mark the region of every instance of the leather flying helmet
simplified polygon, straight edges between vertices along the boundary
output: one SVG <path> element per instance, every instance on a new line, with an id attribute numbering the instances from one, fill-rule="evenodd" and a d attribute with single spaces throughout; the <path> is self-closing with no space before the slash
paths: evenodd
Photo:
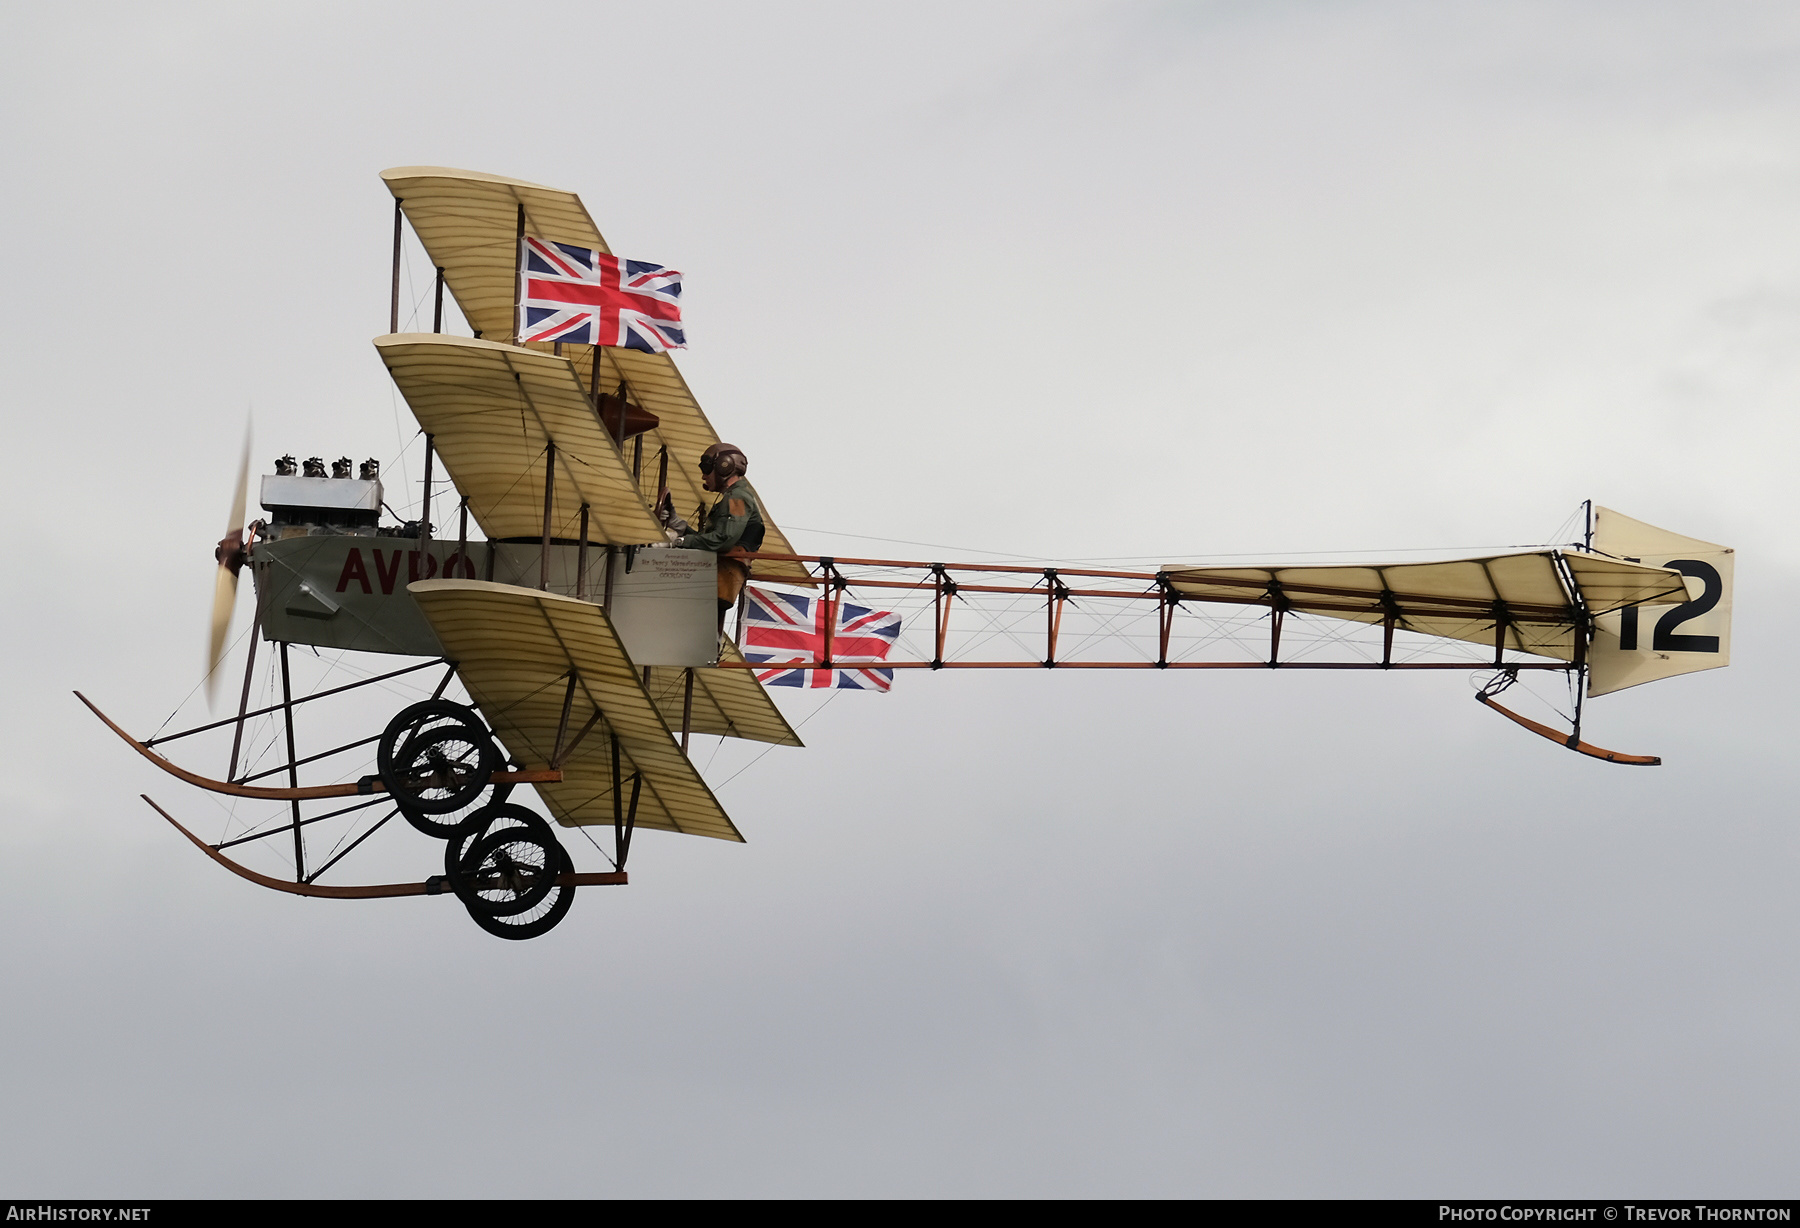
<path id="1" fill-rule="evenodd" d="M 747 459 L 742 451 L 734 445 L 720 442 L 710 446 L 702 455 L 699 462 L 699 470 L 704 476 L 716 474 L 721 477 L 732 477 L 747 473 Z"/>

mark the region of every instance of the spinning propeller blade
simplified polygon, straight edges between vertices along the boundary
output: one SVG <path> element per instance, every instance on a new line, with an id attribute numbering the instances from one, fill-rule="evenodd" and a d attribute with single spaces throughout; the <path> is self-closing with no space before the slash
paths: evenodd
<path id="1" fill-rule="evenodd" d="M 251 436 L 247 427 L 232 509 L 226 531 L 214 554 L 218 564 L 212 608 L 206 680 L 207 698 L 210 706 L 215 695 L 219 667 L 235 603 L 238 573 L 246 558 L 245 520 Z"/>

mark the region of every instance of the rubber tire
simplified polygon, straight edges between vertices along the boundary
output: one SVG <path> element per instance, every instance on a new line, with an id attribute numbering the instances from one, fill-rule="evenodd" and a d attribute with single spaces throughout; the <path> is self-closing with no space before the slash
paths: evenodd
<path id="1" fill-rule="evenodd" d="M 435 699 L 415 703 L 401 710 L 386 726 L 378 742 L 377 755 L 377 772 L 392 791 L 390 782 L 395 763 L 407 741 L 436 722 L 452 722 L 469 727 L 471 731 L 487 732 L 485 726 L 474 709 L 453 701 Z"/>
<path id="2" fill-rule="evenodd" d="M 461 809 L 440 814 L 430 814 L 416 810 L 405 800 L 395 797 L 395 804 L 401 816 L 419 832 L 437 840 L 450 840 L 464 822 L 480 809 L 505 802 L 516 787 L 512 782 L 490 783 L 491 790 L 485 798 L 478 796 L 474 802 Z"/>
<path id="3" fill-rule="evenodd" d="M 555 836 L 548 822 L 535 812 L 515 804 L 495 803 L 471 814 L 445 845 L 445 874 L 450 886 L 478 926 L 497 937 L 517 941 L 540 936 L 559 924 L 572 904 L 575 888 L 558 886 L 552 888 L 549 908 L 537 917 L 521 922 L 512 922 L 471 905 L 466 897 L 470 892 L 461 883 L 461 861 L 478 843 L 513 826 L 531 827 L 555 849 L 563 872 L 573 872 L 572 860 Z"/>
<path id="4" fill-rule="evenodd" d="M 538 906 L 554 888 L 553 878 L 562 859 L 557 841 L 546 825 L 507 826 L 482 836 L 460 858 L 453 890 L 471 911 L 478 910 L 490 916 L 503 917 L 526 912 Z M 498 900 L 480 894 L 474 885 L 491 858 L 500 850 L 521 847 L 542 850 L 541 858 L 532 858 L 524 864 L 541 864 L 546 874 L 540 876 L 534 875 L 530 886 L 510 899 Z"/>
<path id="5" fill-rule="evenodd" d="M 476 844 L 490 835 L 513 826 L 528 827 L 547 835 L 551 834 L 548 823 L 537 813 L 521 806 L 504 802 L 496 802 L 476 810 L 463 819 L 446 843 L 444 862 L 445 876 L 454 889 L 460 875 L 461 864 Z"/>
<path id="6" fill-rule="evenodd" d="M 528 940 L 548 932 L 561 922 L 571 906 L 576 888 L 558 885 L 552 888 L 550 907 L 541 915 L 522 923 L 509 923 L 507 918 L 494 916 L 468 908 L 472 920 L 483 929 L 496 937 L 516 941 Z M 563 846 L 553 838 L 553 847 L 560 860 L 562 872 L 573 872 L 573 863 Z"/>
<path id="7" fill-rule="evenodd" d="M 476 801 L 489 784 L 499 760 L 498 751 L 484 729 L 474 729 L 461 725 L 443 725 L 407 740 L 396 758 L 391 774 L 384 774 L 384 783 L 403 811 L 415 811 L 423 815 L 443 814 L 463 810 Z M 475 756 L 468 779 L 444 796 L 425 798 L 408 792 L 410 770 L 418 759 L 428 754 L 435 745 L 461 743 L 472 748 Z"/>

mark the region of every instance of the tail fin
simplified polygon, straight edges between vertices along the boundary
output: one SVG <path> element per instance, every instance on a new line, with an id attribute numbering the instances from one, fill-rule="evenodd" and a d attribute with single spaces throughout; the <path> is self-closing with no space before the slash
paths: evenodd
<path id="1" fill-rule="evenodd" d="M 1589 656 L 1590 667 L 1587 694 L 1591 697 L 1682 674 L 1729 665 L 1734 551 L 1730 548 L 1669 532 L 1597 506 L 1592 548 L 1611 557 L 1677 570 L 1687 577 L 1689 599 L 1681 604 L 1629 608 L 1598 616 Z"/>

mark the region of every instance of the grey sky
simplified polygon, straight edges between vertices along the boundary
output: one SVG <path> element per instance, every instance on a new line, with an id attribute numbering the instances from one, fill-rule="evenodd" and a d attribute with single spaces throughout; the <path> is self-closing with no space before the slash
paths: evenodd
<path id="1" fill-rule="evenodd" d="M 968 4 L 529 7 L 445 4 L 41 6 L 12 18 L 0 54 L 5 389 L 13 566 L 8 589 L 0 1038 L 0 1187 L 7 1195 L 1794 1195 L 1800 1105 L 1800 839 L 1793 816 L 1794 400 L 1800 392 L 1800 16 L 1785 4 Z M 628 890 L 584 892 L 554 935 L 500 944 L 443 901 L 309 902 L 262 893 L 207 864 L 135 798 L 216 817 L 212 803 L 137 762 L 67 695 L 79 686 L 137 729 L 158 723 L 196 683 L 212 569 L 246 408 L 254 405 L 258 464 L 284 451 L 396 458 L 412 432 L 368 340 L 385 327 L 390 203 L 376 172 L 407 163 L 471 167 L 579 191 L 615 250 L 684 269 L 694 346 L 679 365 L 802 549 L 878 548 L 853 534 L 1058 559 L 1476 546 L 1546 542 L 1582 498 L 1740 550 L 1735 667 L 1597 700 L 1593 739 L 1667 760 L 1645 771 L 1577 760 L 1478 709 L 1460 677 L 902 675 L 891 696 L 793 702 L 810 749 L 772 752 L 721 788 L 748 846 L 645 835 Z M 373 851 L 376 864 L 428 874 L 435 851 L 414 836 Z"/>

